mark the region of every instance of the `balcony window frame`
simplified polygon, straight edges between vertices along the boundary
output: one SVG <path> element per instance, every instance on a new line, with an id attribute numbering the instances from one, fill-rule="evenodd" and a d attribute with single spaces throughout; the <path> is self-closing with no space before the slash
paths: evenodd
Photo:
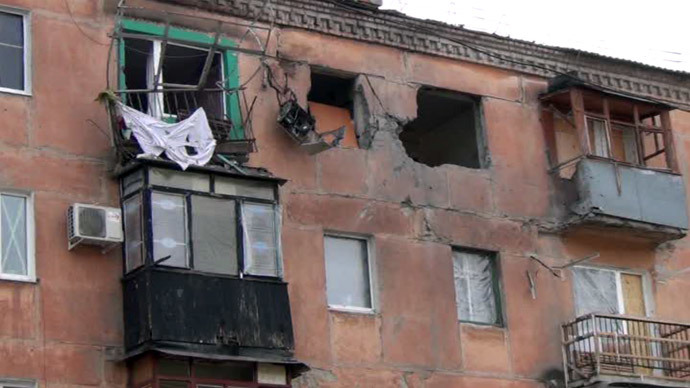
<path id="1" fill-rule="evenodd" d="M 27 274 L 23 275 L 9 274 L 3 273 L 0 267 L 0 280 L 16 281 L 23 282 L 36 282 L 36 268 L 35 245 L 35 229 L 34 206 L 34 197 L 33 193 L 11 190 L 6 190 L 0 189 L 0 207 L 2 204 L 2 196 L 7 196 L 20 197 L 24 199 L 25 209 L 25 225 L 26 255 Z M 2 224 L 0 221 L 0 249 L 2 246 Z M 5 217 L 1 207 L 0 209 L 0 217 Z M 2 260 L 2 252 L 0 252 L 0 260 Z"/>
<path id="2" fill-rule="evenodd" d="M 3 13 L 20 16 L 22 17 L 23 43 L 22 49 L 23 51 L 23 89 L 17 89 L 6 87 L 0 87 L 0 93 L 14 94 L 28 96 L 32 96 L 32 50 L 31 27 L 31 11 L 24 9 L 0 5 L 0 13 Z"/>
<path id="3" fill-rule="evenodd" d="M 0 388 L 37 388 L 37 382 L 31 379 L 11 378 L 0 378 Z"/>
<path id="4" fill-rule="evenodd" d="M 118 42 L 118 86 L 121 97 L 125 95 L 127 90 L 125 68 L 126 47 L 125 38 L 132 37 L 133 39 L 148 40 L 154 43 L 154 45 L 169 44 L 203 50 L 208 52 L 210 47 L 215 47 L 216 53 L 221 53 L 222 74 L 224 87 L 228 89 L 235 89 L 240 86 L 239 75 L 239 66 L 237 54 L 233 49 L 238 46 L 233 40 L 220 36 L 217 42 L 213 34 L 194 31 L 174 26 L 123 18 L 118 27 L 122 32 Z M 234 140 L 244 139 L 245 135 L 238 93 L 224 93 L 224 118 L 233 124 L 230 138 Z M 164 112 L 161 118 L 165 120 L 175 120 L 174 116 L 168 118 Z M 153 49 L 152 56 L 160 55 L 160 50 Z M 162 89 L 163 85 L 154 84 L 155 90 Z M 154 58 L 154 64 L 160 63 L 162 58 Z M 161 65 L 161 78 L 162 76 L 162 63 Z M 154 69 L 156 75 L 158 70 Z"/>
<path id="5" fill-rule="evenodd" d="M 123 272 L 126 277 L 145 268 L 157 267 L 208 274 L 213 276 L 241 278 L 248 278 L 281 280 L 283 276 L 283 261 L 281 241 L 281 211 L 277 181 L 269 183 L 273 186 L 273 199 L 260 198 L 244 195 L 222 194 L 217 192 L 215 188 L 217 179 L 225 176 L 208 172 L 202 175 L 209 181 L 209 190 L 205 191 L 162 185 L 150 182 L 151 171 L 155 169 L 166 170 L 181 174 L 190 174 L 181 171 L 152 166 L 143 166 L 121 177 L 121 204 L 124 214 L 124 204 L 131 198 L 142 195 L 142 235 L 144 249 L 142 265 L 131 269 L 127 268 L 127 240 L 123 245 Z M 203 271 L 194 268 L 194 253 L 192 229 L 190 221 L 192 217 L 192 196 L 194 196 L 233 201 L 235 207 L 236 247 L 237 273 L 231 274 Z M 155 262 L 153 255 L 153 218 L 151 198 L 154 192 L 184 196 L 186 209 L 185 216 L 186 222 L 185 231 L 187 250 L 187 263 L 185 267 L 165 265 L 165 262 Z M 274 218 L 276 245 L 276 276 L 250 274 L 245 270 L 245 222 L 242 217 L 242 204 L 255 204 L 272 205 L 274 212 Z M 136 173 L 143 171 L 141 187 L 126 191 L 122 184 L 122 179 Z M 237 177 L 233 179 L 244 180 L 250 182 L 255 180 Z"/>
<path id="6" fill-rule="evenodd" d="M 552 168 L 551 172 L 563 170 L 583 158 L 589 158 L 607 161 L 615 164 L 676 174 L 680 173 L 674 142 L 670 113 L 671 107 L 658 102 L 612 94 L 587 87 L 570 87 L 541 96 L 544 105 L 543 120 Z M 565 160 L 559 159 L 554 123 L 554 116 L 558 117 L 574 130 L 579 142 L 577 149 L 580 154 L 576 157 Z M 612 148 L 612 133 L 616 127 L 625 127 L 634 130 L 636 156 L 633 161 L 615 159 Z M 600 139 L 591 139 L 589 121 L 595 120 L 604 122 L 604 137 Z M 615 117 L 611 107 L 615 104 L 626 106 L 631 110 L 623 114 L 627 118 Z M 647 133 L 654 136 L 655 151 L 647 155 L 644 137 Z M 651 166 L 647 161 L 663 154 L 666 167 Z M 598 141 L 605 149 L 597 150 L 592 146 Z M 592 109 L 592 105 L 600 105 L 597 109 Z M 657 136 L 662 137 L 659 143 Z"/>

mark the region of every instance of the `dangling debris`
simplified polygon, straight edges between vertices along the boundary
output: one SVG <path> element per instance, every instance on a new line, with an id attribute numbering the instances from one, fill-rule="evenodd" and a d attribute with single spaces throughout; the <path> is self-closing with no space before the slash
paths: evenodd
<path id="1" fill-rule="evenodd" d="M 301 107 L 294 99 L 291 99 L 281 105 L 279 115 L 277 121 L 286 132 L 310 154 L 313 155 L 328 149 L 338 146 L 345 134 L 346 126 L 327 132 L 317 133 L 315 126 L 315 119 L 310 113 Z"/>

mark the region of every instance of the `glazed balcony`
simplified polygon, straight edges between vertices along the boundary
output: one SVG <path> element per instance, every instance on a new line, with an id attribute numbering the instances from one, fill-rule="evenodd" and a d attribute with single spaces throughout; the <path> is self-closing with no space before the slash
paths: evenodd
<path id="1" fill-rule="evenodd" d="M 566 383 L 568 387 L 605 387 L 611 384 L 621 384 L 616 386 L 633 386 L 656 387 L 690 387 L 690 325 L 686 324 L 617 315 L 589 314 L 562 325 L 563 354 Z"/>

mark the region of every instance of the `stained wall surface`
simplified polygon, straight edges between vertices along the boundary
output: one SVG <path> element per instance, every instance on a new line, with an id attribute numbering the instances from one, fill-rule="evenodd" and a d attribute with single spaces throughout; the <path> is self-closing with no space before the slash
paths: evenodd
<path id="1" fill-rule="evenodd" d="M 367 77 L 357 80 L 369 108 L 368 146 L 336 148 L 311 157 L 276 126 L 278 104 L 274 92 L 258 77 L 247 85 L 249 93 L 257 96 L 253 120 L 258 149 L 249 162 L 290 181 L 280 189 L 283 208 L 282 244 L 286 280 L 289 284 L 297 357 L 313 369 L 294 383 L 300 387 L 542 387 L 544 376 L 561 367 L 560 324 L 574 316 L 571 273 L 557 279 L 528 257 L 536 253 L 552 266 L 597 252 L 601 255 L 592 264 L 663 273 L 690 267 L 690 241 L 685 239 L 658 246 L 616 235 L 579 234 L 566 237 L 539 232 L 538 224 L 549 221 L 559 206 L 549 174 L 538 94 L 546 90 L 546 80 L 480 65 L 413 53 L 300 30 L 277 28 L 268 52 L 285 60 L 269 64 L 286 77 L 302 104 L 306 104 L 312 64 Z M 0 94 L 0 187 L 31 192 L 35 195 L 37 283 L 0 282 L 0 377 L 34 378 L 43 386 L 126 386 L 126 368 L 107 356 L 123 346 L 120 252 L 81 248 L 71 252 L 66 249 L 65 211 L 71 202 L 119 206 L 116 182 L 109 176 L 111 148 L 105 111 L 93 98 L 106 87 L 109 38 L 114 21 L 101 0 L 68 0 L 71 16 L 62 1 L 0 0 L 5 5 L 31 9 L 33 95 Z M 425 85 L 480 96 L 490 164 L 485 170 L 446 165 L 433 168 L 411 161 L 398 138 L 399 125 L 390 116 L 404 122 L 416 116 L 416 90 Z M 367 236 L 372 242 L 376 307 L 372 315 L 329 311 L 326 300 L 323 234 L 337 232 Z M 451 247 L 477 248 L 498 252 L 505 327 L 485 327 L 457 322 Z M 654 311 L 659 318 L 690 322 L 687 275 L 653 282 Z M 677 111 L 671 116 L 683 176 L 690 174 L 690 113 Z M 260 62 L 255 57 L 240 56 L 240 77 L 246 81 Z M 527 271 L 535 278 L 536 298 L 530 293 Z"/>

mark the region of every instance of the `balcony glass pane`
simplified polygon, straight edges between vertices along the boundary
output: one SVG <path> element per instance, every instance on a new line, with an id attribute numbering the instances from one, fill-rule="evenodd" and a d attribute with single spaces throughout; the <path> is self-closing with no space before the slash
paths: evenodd
<path id="1" fill-rule="evenodd" d="M 279 277 L 277 230 L 275 220 L 276 217 L 273 205 L 244 203 L 242 209 L 242 213 L 244 229 L 245 273 L 253 275 Z"/>
<path id="2" fill-rule="evenodd" d="M 151 198 L 153 233 L 153 258 L 155 262 L 165 259 L 161 264 L 166 266 L 187 267 L 187 229 L 186 208 L 185 199 L 182 195 L 153 192 Z"/>
<path id="3" fill-rule="evenodd" d="M 141 194 L 137 194 L 124 202 L 124 214 L 125 245 L 126 265 L 126 270 L 130 271 L 139 267 L 143 264 L 144 252 L 144 248 L 142 222 L 142 214 L 143 210 Z"/>
<path id="4" fill-rule="evenodd" d="M 237 253 L 237 246 L 235 201 L 201 196 L 192 196 L 192 235 L 194 254 L 194 268 L 201 271 L 224 274 L 238 274 Z"/>
<path id="5" fill-rule="evenodd" d="M 248 197 L 269 200 L 275 200 L 275 184 L 268 182 L 243 180 L 224 177 L 215 177 L 215 192 L 219 194 Z"/>
<path id="6" fill-rule="evenodd" d="M 194 374 L 196 378 L 216 379 L 242 381 L 254 381 L 254 369 L 253 365 L 249 364 L 219 363 L 195 363 L 194 368 Z"/>
<path id="7" fill-rule="evenodd" d="M 156 185 L 165 187 L 185 189 L 204 192 L 210 192 L 210 183 L 209 176 L 201 174 L 164 169 L 153 168 L 150 169 L 149 182 L 152 185 Z"/>

